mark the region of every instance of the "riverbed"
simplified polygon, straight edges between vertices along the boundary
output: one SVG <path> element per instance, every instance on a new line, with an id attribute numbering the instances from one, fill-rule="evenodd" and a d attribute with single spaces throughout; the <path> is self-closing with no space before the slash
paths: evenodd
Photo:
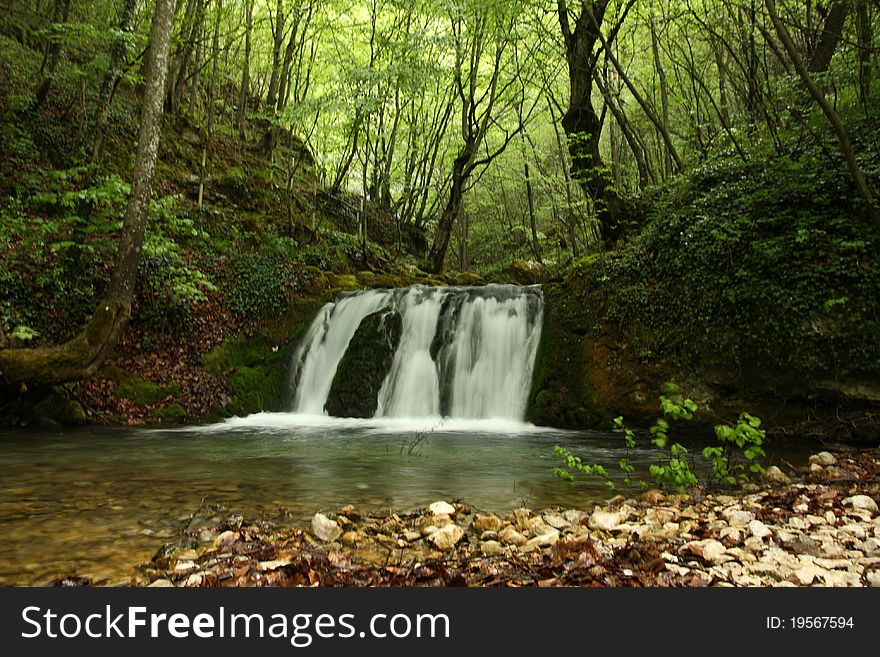
<path id="1" fill-rule="evenodd" d="M 215 425 L 169 429 L 138 427 L 94 427 L 58 430 L 26 429 L 0 431 L 0 585 L 47 585 L 74 574 L 102 584 L 127 585 L 136 566 L 150 559 L 160 545 L 173 539 L 186 527 L 192 514 L 205 504 L 219 505 L 250 518 L 269 516 L 275 523 L 304 526 L 315 512 L 352 504 L 374 512 L 419 509 L 438 499 L 463 499 L 478 509 L 506 512 L 518 507 L 587 507 L 616 493 L 597 481 L 570 485 L 553 476 L 553 445 L 560 445 L 615 472 L 614 464 L 625 455 L 642 471 L 657 458 L 652 450 L 624 450 L 620 434 L 565 431 L 508 421 L 372 420 L 362 421 L 287 414 L 260 414 Z M 770 459 L 803 464 L 810 449 L 768 448 Z"/>

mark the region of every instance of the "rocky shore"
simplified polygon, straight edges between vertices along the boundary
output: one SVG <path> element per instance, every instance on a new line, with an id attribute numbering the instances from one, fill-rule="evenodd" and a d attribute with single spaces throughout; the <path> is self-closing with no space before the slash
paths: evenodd
<path id="1" fill-rule="evenodd" d="M 589 509 L 518 509 L 506 514 L 483 513 L 462 502 L 441 500 L 413 513 L 364 514 L 349 504 L 332 513 L 315 513 L 308 530 L 279 527 L 269 520 L 250 522 L 213 508 L 194 518 L 181 540 L 163 547 L 150 563 L 142 565 L 131 583 L 137 586 L 821 586 L 880 586 L 880 451 L 874 450 L 833 454 L 824 451 L 811 457 L 809 471 L 788 474 L 771 467 L 764 485 L 734 494 L 677 495 L 650 490 L 634 498 L 619 497 Z"/>

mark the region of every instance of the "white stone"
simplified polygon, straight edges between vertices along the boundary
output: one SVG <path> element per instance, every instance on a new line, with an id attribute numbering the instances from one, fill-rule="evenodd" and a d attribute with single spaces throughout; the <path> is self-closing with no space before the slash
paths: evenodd
<path id="1" fill-rule="evenodd" d="M 147 586 L 149 588 L 173 588 L 177 586 L 170 580 L 166 579 L 159 579 L 154 581 Z"/>
<path id="2" fill-rule="evenodd" d="M 622 514 L 613 512 L 608 512 L 597 509 L 593 513 L 589 518 L 588 525 L 591 529 L 606 531 L 611 531 L 617 528 L 622 522 L 623 518 Z"/>
<path id="3" fill-rule="evenodd" d="M 749 530 L 754 537 L 762 540 L 772 534 L 771 530 L 762 522 L 755 519 L 748 523 Z"/>
<path id="4" fill-rule="evenodd" d="M 429 509 L 433 515 L 437 516 L 442 515 L 453 516 L 456 511 L 455 507 L 447 502 L 443 501 L 438 501 L 429 505 Z"/>
<path id="5" fill-rule="evenodd" d="M 325 542 L 330 542 L 334 541 L 341 536 L 342 530 L 336 522 L 325 515 L 317 512 L 313 517 L 311 525 L 312 531 L 316 537 Z"/>
<path id="6" fill-rule="evenodd" d="M 720 542 L 714 539 L 704 539 L 706 540 L 692 541 L 684 545 L 684 548 L 688 550 L 693 554 L 711 563 L 720 563 L 730 559 L 723 559 L 726 552 L 725 546 Z"/>
<path id="7" fill-rule="evenodd" d="M 731 527 L 745 526 L 755 519 L 754 513 L 738 509 L 731 509 L 723 511 L 722 515 Z"/>
<path id="8" fill-rule="evenodd" d="M 492 540 L 488 541 L 481 542 L 481 552 L 483 556 L 490 557 L 499 556 L 504 553 L 504 547 L 497 541 Z"/>
<path id="9" fill-rule="evenodd" d="M 766 469 L 764 473 L 764 478 L 772 483 L 783 484 L 788 484 L 792 480 L 784 473 L 777 466 L 773 465 Z"/>
<path id="10" fill-rule="evenodd" d="M 819 465 L 823 467 L 833 465 L 837 462 L 836 458 L 830 453 L 826 451 L 822 451 L 809 457 L 809 463 Z"/>
<path id="11" fill-rule="evenodd" d="M 880 588 L 880 570 L 874 570 L 867 573 L 866 579 L 870 587 L 875 588 Z"/>
<path id="12" fill-rule="evenodd" d="M 563 518 L 567 521 L 572 525 L 580 525 L 582 518 L 586 515 L 583 511 L 570 509 L 572 510 L 567 510 L 562 514 Z"/>
<path id="13" fill-rule="evenodd" d="M 740 545 L 743 540 L 743 529 L 736 527 L 726 527 L 720 531 L 720 539 L 726 539 L 730 545 Z"/>
<path id="14" fill-rule="evenodd" d="M 527 541 L 526 537 L 521 534 L 511 527 L 509 526 L 502 529 L 499 533 L 499 539 L 504 543 L 508 545 L 523 546 Z"/>
<path id="15" fill-rule="evenodd" d="M 878 513 L 878 505 L 874 499 L 866 495 L 855 495 L 842 500 L 842 504 L 853 508 L 868 511 L 872 513 Z"/>
<path id="16" fill-rule="evenodd" d="M 451 550 L 461 539 L 464 535 L 464 530 L 456 524 L 451 524 L 443 527 L 432 534 L 429 539 L 439 550 Z"/>
<path id="17" fill-rule="evenodd" d="M 545 524 L 557 530 L 561 530 L 571 526 L 571 523 L 561 516 L 554 514 L 544 514 L 543 519 Z"/>
<path id="18" fill-rule="evenodd" d="M 793 575 L 797 583 L 802 586 L 808 586 L 812 585 L 815 579 L 818 578 L 824 579 L 828 571 L 815 565 L 806 565 L 794 571 Z"/>

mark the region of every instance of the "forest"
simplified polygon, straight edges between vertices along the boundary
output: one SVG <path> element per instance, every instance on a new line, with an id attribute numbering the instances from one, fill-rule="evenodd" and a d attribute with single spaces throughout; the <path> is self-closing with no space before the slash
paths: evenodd
<path id="1" fill-rule="evenodd" d="M 754 461 L 765 438 L 803 450 L 832 443 L 859 446 L 861 455 L 810 458 L 811 476 L 850 481 L 877 471 L 872 449 L 880 443 L 880 129 L 878 65 L 880 4 L 874 0 L 149 0 L 4 0 L 0 24 L 0 427 L 20 439 L 25 428 L 49 432 L 76 427 L 250 427 L 287 418 L 430 418 L 435 425 L 402 435 L 398 457 L 419 457 L 450 420 L 511 420 L 522 430 L 617 432 L 631 442 L 642 429 L 664 450 L 670 421 L 686 420 L 683 434 L 714 433 Z M 623 480 L 580 460 L 572 438 L 555 452 L 568 465 L 556 475 L 599 474 L 612 490 L 646 464 L 620 459 Z M 876 496 L 875 488 L 835 489 L 834 509 L 852 508 L 847 499 Z M 338 539 L 347 524 L 316 514 L 312 532 Z M 545 536 L 522 517 L 511 521 L 525 543 Z M 744 483 L 730 461 L 709 473 L 727 484 Z M 698 482 L 688 469 L 665 482 L 682 492 Z M 579 523 L 560 519 L 547 549 Z M 355 577 L 363 585 L 396 577 L 372 572 Z M 702 452 L 713 469 L 733 452 Z M 674 450 L 660 474 L 687 462 Z M 362 535 L 379 532 L 380 520 L 363 519 Z M 353 583 L 349 574 L 325 574 L 328 584 Z M 503 550 L 474 534 L 474 550 Z M 453 523 L 432 528 L 463 542 Z M 465 579 L 481 586 L 494 579 L 472 572 Z M 693 570 L 674 585 L 698 586 Z M 257 536 L 239 522 L 238 536 Z"/>

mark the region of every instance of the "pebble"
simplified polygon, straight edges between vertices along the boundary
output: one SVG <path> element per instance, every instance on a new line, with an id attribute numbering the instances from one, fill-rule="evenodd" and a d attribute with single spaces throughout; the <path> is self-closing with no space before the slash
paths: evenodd
<path id="1" fill-rule="evenodd" d="M 450 524 L 439 529 L 430 535 L 429 539 L 439 550 L 451 550 L 461 540 L 464 535 L 464 530 L 456 524 Z"/>
<path id="2" fill-rule="evenodd" d="M 456 510 L 454 506 L 444 501 L 438 501 L 429 505 L 429 509 L 433 515 L 438 516 L 444 515 L 451 516 L 455 514 Z"/>
<path id="3" fill-rule="evenodd" d="M 492 540 L 487 541 L 483 541 L 480 546 L 481 552 L 485 557 L 492 557 L 504 554 L 504 547 L 498 541 Z"/>
<path id="4" fill-rule="evenodd" d="M 837 460 L 830 452 L 822 451 L 809 457 L 809 462 L 823 467 L 834 465 L 836 464 Z"/>
<path id="5" fill-rule="evenodd" d="M 864 510 L 873 513 L 878 513 L 878 505 L 874 499 L 866 495 L 855 495 L 842 500 L 842 504 L 845 506 L 852 507 L 853 509 Z"/>
<path id="6" fill-rule="evenodd" d="M 772 531 L 762 522 L 758 520 L 753 520 L 748 523 L 749 530 L 754 538 L 763 539 L 772 535 Z"/>
<path id="7" fill-rule="evenodd" d="M 746 526 L 755 519 L 754 513 L 738 509 L 732 509 L 723 511 L 722 515 L 731 527 L 735 527 Z"/>
<path id="8" fill-rule="evenodd" d="M 325 542 L 330 542 L 334 541 L 341 536 L 342 530 L 336 522 L 325 515 L 320 513 L 315 513 L 311 524 L 312 532 L 316 537 Z"/>
<path id="9" fill-rule="evenodd" d="M 508 545 L 520 546 L 524 545 L 527 541 L 526 537 L 521 534 L 510 526 L 507 526 L 499 532 L 499 539 L 504 543 Z"/>

